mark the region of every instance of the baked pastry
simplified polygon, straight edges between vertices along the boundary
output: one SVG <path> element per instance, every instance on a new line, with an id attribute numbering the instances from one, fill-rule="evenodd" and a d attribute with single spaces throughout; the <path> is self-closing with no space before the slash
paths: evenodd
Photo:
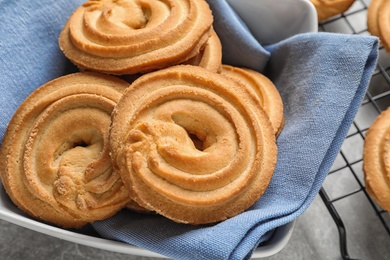
<path id="1" fill-rule="evenodd" d="M 390 107 L 388 109 L 382 112 L 375 120 L 367 132 L 364 144 L 363 161 L 363 166 L 366 190 L 375 201 L 385 210 L 390 211 Z"/>
<path id="2" fill-rule="evenodd" d="M 284 125 L 283 105 L 281 97 L 275 85 L 267 77 L 256 71 L 249 69 L 236 67 L 224 64 L 222 67 L 222 74 L 240 82 L 244 86 L 258 98 L 258 103 L 264 110 L 268 116 L 273 126 L 276 135 L 279 135 Z"/>
<path id="3" fill-rule="evenodd" d="M 219 38 L 214 29 L 205 46 L 198 55 L 194 57 L 189 60 L 182 63 L 188 65 L 194 65 L 202 67 L 214 72 L 220 72 L 222 68 L 222 46 Z"/>
<path id="4" fill-rule="evenodd" d="M 378 18 L 379 9 L 382 3 L 386 1 L 382 0 L 371 0 L 371 2 L 369 6 L 368 5 L 367 16 L 367 28 L 370 33 L 375 36 L 379 37 L 380 35 L 379 31 Z"/>
<path id="5" fill-rule="evenodd" d="M 328 19 L 336 15 L 341 14 L 347 11 L 352 5 L 355 1 L 356 0 L 310 0 L 313 4 L 316 9 L 318 17 L 318 21 L 320 22 Z"/>
<path id="6" fill-rule="evenodd" d="M 36 218 L 59 226 L 77 228 L 95 220 L 100 220 L 111 216 L 126 205 L 129 201 L 128 193 L 118 173 L 114 171 L 110 160 L 108 142 L 111 113 L 116 103 L 129 83 L 113 77 L 94 73 L 77 73 L 61 77 L 45 84 L 37 89 L 20 105 L 10 122 L 5 134 L 0 152 L 0 172 L 5 190 L 15 204 L 21 209 Z"/>
<path id="7" fill-rule="evenodd" d="M 367 15 L 367 22 L 368 30 L 371 34 L 380 38 L 381 43 L 387 52 L 390 52 L 390 21 L 389 23 L 390 15 L 390 2 L 382 0 L 372 0 L 368 8 Z"/>
<path id="8" fill-rule="evenodd" d="M 64 54 L 68 58 L 82 70 L 90 70 L 112 74 L 134 74 L 158 69 L 181 63 L 199 54 L 213 31 L 212 27 L 213 19 L 210 8 L 205 0 L 166 0 L 162 1 L 150 0 L 141 1 L 133 0 L 90 0 L 75 10 L 68 20 L 59 37 L 59 45 Z"/>
<path id="9" fill-rule="evenodd" d="M 241 213 L 259 199 L 266 189 L 273 174 L 277 156 L 276 139 L 273 128 L 266 114 L 257 103 L 256 98 L 248 90 L 229 78 L 197 66 L 179 65 L 146 74 L 137 79 L 125 92 L 113 111 L 110 139 L 111 155 L 114 167 L 119 171 L 132 199 L 141 206 L 164 216 L 176 222 L 194 224 L 203 224 L 221 221 Z"/>

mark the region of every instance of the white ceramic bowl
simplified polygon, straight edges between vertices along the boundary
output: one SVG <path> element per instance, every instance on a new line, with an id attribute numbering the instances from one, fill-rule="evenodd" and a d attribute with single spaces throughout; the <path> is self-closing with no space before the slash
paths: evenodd
<path id="1" fill-rule="evenodd" d="M 254 36 L 263 46 L 275 43 L 285 39 L 296 34 L 308 32 L 317 32 L 318 28 L 318 20 L 316 10 L 312 3 L 307 0 L 226 0 L 246 24 Z"/>
<path id="2" fill-rule="evenodd" d="M 128 244 L 120 242 L 92 236 L 85 234 L 71 231 L 42 223 L 31 218 L 15 206 L 8 197 L 2 185 L 0 183 L 0 219 L 44 234 L 76 243 L 105 250 L 126 254 L 139 256 L 161 258 L 166 258 L 165 256 Z M 271 239 L 269 239 L 265 245 L 257 248 L 253 255 L 254 258 L 261 258 L 270 256 L 275 254 L 282 250 L 288 242 L 292 234 L 295 221 L 294 221 L 276 229 Z"/>
<path id="3" fill-rule="evenodd" d="M 260 42 L 264 45 L 270 44 L 279 41 L 296 34 L 307 32 L 317 32 L 317 15 L 315 10 L 311 3 L 307 0 L 227 0 L 240 16 L 256 38 Z M 6 194 L 2 186 L 0 184 L 0 219 L 19 225 L 23 227 L 55 237 L 69 241 L 85 245 L 115 252 L 133 255 L 151 257 L 164 257 L 156 253 L 124 243 L 91 236 L 81 233 L 74 232 L 51 226 L 32 219 L 16 207 L 10 200 Z M 257 248 L 252 256 L 255 258 L 267 257 L 277 253 L 285 247 L 289 240 L 293 231 L 294 221 L 276 229 L 275 233 L 269 241 L 264 245 Z"/>

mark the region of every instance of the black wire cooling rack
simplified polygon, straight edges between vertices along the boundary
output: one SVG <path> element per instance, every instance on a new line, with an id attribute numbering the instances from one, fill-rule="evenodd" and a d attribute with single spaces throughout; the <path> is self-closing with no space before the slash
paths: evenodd
<path id="1" fill-rule="evenodd" d="M 355 232 L 352 227 L 348 228 L 348 223 L 351 213 L 343 208 L 351 197 L 357 197 L 369 206 L 361 211 L 365 214 L 372 214 L 379 226 L 386 235 L 387 232 L 387 240 L 390 236 L 390 219 L 389 214 L 378 206 L 370 197 L 366 191 L 362 169 L 362 157 L 365 134 L 373 121 L 381 111 L 385 110 L 390 104 L 390 56 L 381 45 L 379 52 L 379 58 L 377 67 L 373 74 L 368 90 L 355 119 L 345 139 L 340 152 L 319 194 L 325 204 L 337 226 L 339 234 L 340 248 L 341 255 L 343 259 L 358 259 L 359 256 L 349 255 L 349 246 L 353 243 L 348 235 Z M 346 13 L 334 17 L 319 24 L 319 31 L 349 34 L 369 35 L 367 28 L 367 9 L 370 4 L 371 0 L 356 0 L 352 7 Z M 344 188 L 337 188 L 338 185 Z M 360 214 L 359 211 L 353 214 Z"/>

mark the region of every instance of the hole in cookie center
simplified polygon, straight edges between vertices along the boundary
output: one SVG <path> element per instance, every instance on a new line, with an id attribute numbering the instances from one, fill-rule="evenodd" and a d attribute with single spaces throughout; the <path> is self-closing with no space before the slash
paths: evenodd
<path id="1" fill-rule="evenodd" d="M 196 149 L 203 152 L 215 143 L 215 139 L 210 136 L 209 132 L 203 123 L 197 119 L 193 117 L 186 114 L 177 113 L 172 116 L 173 121 L 185 130 L 188 136 L 192 141 Z"/>
<path id="2" fill-rule="evenodd" d="M 73 144 L 73 148 L 78 147 L 88 147 L 89 145 L 88 143 L 83 140 L 79 140 L 81 141 L 78 141 Z"/>
<path id="3" fill-rule="evenodd" d="M 199 139 L 199 138 L 196 134 L 188 133 L 190 138 L 192 141 L 196 149 L 202 151 L 205 149 L 203 140 Z"/>

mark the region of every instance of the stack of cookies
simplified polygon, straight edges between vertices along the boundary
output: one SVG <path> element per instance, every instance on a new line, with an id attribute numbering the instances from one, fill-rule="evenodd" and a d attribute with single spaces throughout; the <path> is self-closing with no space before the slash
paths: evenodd
<path id="1" fill-rule="evenodd" d="M 222 45 L 212 26 L 213 17 L 206 0 L 143 0 L 90 0 L 75 10 L 59 35 L 59 45 L 65 56 L 82 71 L 55 79 L 36 89 L 18 108 L 8 126 L 0 152 L 0 171 L 3 184 L 12 201 L 21 209 L 33 217 L 59 226 L 77 228 L 94 221 L 108 218 L 123 208 L 164 216 L 176 222 L 197 225 L 219 222 L 243 212 L 255 203 L 266 190 L 274 172 L 277 159 L 276 139 L 284 127 L 282 100 L 274 84 L 263 75 L 253 70 L 222 64 Z M 128 82 L 118 76 L 136 75 L 135 80 Z"/>

